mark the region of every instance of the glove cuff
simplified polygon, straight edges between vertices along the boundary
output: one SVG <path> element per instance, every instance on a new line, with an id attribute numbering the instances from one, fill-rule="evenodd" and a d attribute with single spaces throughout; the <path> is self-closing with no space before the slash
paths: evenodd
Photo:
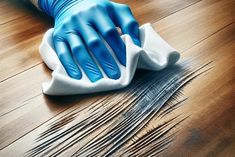
<path id="1" fill-rule="evenodd" d="M 67 12 L 67 10 L 76 4 L 84 0 L 36 0 L 34 1 L 38 1 L 39 8 L 50 16 L 54 18 L 55 20 L 57 19 L 66 12 Z M 33 1 L 35 0 L 31 0 Z"/>

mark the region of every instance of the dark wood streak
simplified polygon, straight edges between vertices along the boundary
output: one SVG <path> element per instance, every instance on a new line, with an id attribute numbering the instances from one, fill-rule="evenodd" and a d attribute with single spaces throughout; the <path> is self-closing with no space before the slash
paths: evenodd
<path id="1" fill-rule="evenodd" d="M 133 141 L 133 139 L 141 130 L 147 126 L 152 119 L 160 118 L 166 116 L 185 102 L 187 98 L 179 99 L 182 96 L 181 89 L 191 81 L 200 75 L 208 71 L 210 63 L 202 66 L 189 66 L 188 63 L 181 63 L 180 65 L 171 67 L 160 72 L 147 72 L 125 89 L 121 91 L 118 91 L 111 95 L 104 97 L 87 108 L 69 113 L 61 119 L 55 121 L 49 124 L 48 129 L 39 136 L 35 141 L 35 146 L 24 155 L 29 156 L 57 156 L 62 153 L 69 150 L 73 146 L 81 145 L 73 155 L 74 156 L 132 156 L 153 156 L 164 151 L 172 140 L 177 131 L 170 133 L 173 129 L 188 117 L 188 115 L 177 115 L 173 118 L 166 121 L 162 124 L 159 124 L 140 137 Z M 101 133 L 90 139 L 85 143 L 81 141 L 89 137 L 94 132 L 98 130 Z M 124 145 L 131 141 L 133 142 L 128 145 Z M 172 103 L 174 101 L 177 103 Z"/>

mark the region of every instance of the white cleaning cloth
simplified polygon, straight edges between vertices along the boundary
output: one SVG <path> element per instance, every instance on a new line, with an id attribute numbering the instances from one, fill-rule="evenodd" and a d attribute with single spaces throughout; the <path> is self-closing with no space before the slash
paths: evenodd
<path id="1" fill-rule="evenodd" d="M 180 54 L 173 48 L 164 41 L 155 31 L 149 23 L 140 27 L 140 39 L 142 47 L 139 47 L 133 44 L 133 42 L 129 35 L 123 35 L 122 38 L 126 45 L 126 67 L 122 66 L 118 61 L 115 56 L 113 52 L 111 52 L 119 67 L 121 71 L 121 76 L 118 80 L 110 79 L 103 73 L 104 78 L 94 83 L 91 82 L 86 76 L 83 71 L 81 80 L 76 80 L 69 77 L 61 63 L 58 58 L 55 52 L 53 45 L 52 37 L 53 29 L 48 30 L 44 36 L 41 44 L 39 49 L 41 57 L 48 67 L 53 70 L 52 75 L 52 79 L 48 82 L 43 82 L 42 88 L 44 93 L 50 95 L 60 95 L 83 94 L 113 90 L 122 88 L 128 85 L 131 81 L 137 68 L 139 68 L 158 71 L 168 66 L 176 63 L 180 57 Z"/>

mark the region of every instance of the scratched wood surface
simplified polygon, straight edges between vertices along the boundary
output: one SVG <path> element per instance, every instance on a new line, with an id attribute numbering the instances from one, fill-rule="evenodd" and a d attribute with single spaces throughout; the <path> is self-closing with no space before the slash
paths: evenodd
<path id="1" fill-rule="evenodd" d="M 178 132 L 177 135 L 165 150 L 158 154 L 158 156 L 216 156 L 235 156 L 235 79 L 235 0 L 147 0 L 137 1 L 117 0 L 117 2 L 129 4 L 135 16 L 140 24 L 151 22 L 160 35 L 165 39 L 174 47 L 180 51 L 182 55 L 182 60 L 193 60 L 193 64 L 202 65 L 212 61 L 211 68 L 208 73 L 195 79 L 184 87 L 181 92 L 188 99 L 182 105 L 160 120 L 158 118 L 151 120 L 151 125 L 142 129 L 142 133 L 148 132 L 150 136 L 149 127 L 159 123 L 159 121 L 166 121 L 172 117 L 183 114 L 189 116 L 184 122 L 173 129 Z M 0 93 L 0 156 L 24 156 L 27 151 L 35 148 L 35 139 L 43 137 L 48 141 L 52 135 L 42 136 L 46 131 L 56 135 L 58 130 L 52 131 L 48 130 L 48 126 L 52 127 L 55 122 L 60 121 L 59 125 L 66 126 L 62 131 L 72 127 L 89 114 L 95 108 L 92 108 L 97 100 L 106 100 L 110 99 L 116 101 L 123 98 L 125 91 L 120 93 L 110 92 L 87 96 L 51 97 L 43 95 L 41 89 L 41 83 L 50 78 L 50 72 L 42 62 L 38 52 L 38 47 L 44 32 L 53 25 L 52 20 L 35 9 L 28 4 L 24 4 L 17 0 L 1 0 L 0 5 Z M 72 146 L 68 149 L 59 155 L 66 156 L 74 154 L 82 144 L 87 143 L 85 140 Z M 89 136 L 91 139 L 106 131 L 97 128 L 92 135 Z M 133 141 L 141 139 L 141 135 L 133 137 Z M 126 143 L 125 145 L 136 146 L 138 144 Z M 80 150 L 90 150 L 88 146 Z M 82 113 L 74 116 L 74 112 Z M 127 148 L 124 152 L 129 152 Z M 130 102 L 131 98 L 127 97 Z M 62 117 L 66 117 L 65 121 Z"/>

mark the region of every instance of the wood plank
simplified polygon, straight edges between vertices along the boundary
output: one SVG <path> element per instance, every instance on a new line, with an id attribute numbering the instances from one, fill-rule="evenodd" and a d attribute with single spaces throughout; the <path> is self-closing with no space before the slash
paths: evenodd
<path id="1" fill-rule="evenodd" d="M 4 67 L 0 72 L 0 82 L 6 79 L 30 68 L 42 62 L 39 56 L 38 51 L 38 47 L 41 41 L 42 36 L 46 30 L 52 26 L 51 19 L 41 14 L 34 8 L 28 5 L 24 5 L 21 1 L 13 0 L 10 0 L 1 2 L 0 11 L 1 16 L 0 17 L 1 24 L 0 25 L 0 35 L 1 33 L 0 42 L 0 50 L 1 48 L 0 57 L 2 58 L 0 61 L 0 66 Z M 175 12 L 176 11 L 186 7 L 199 1 L 200 0 L 167 0 L 135 1 L 128 1 L 120 0 L 117 2 L 124 3 L 128 3 L 132 9 L 141 25 L 142 24 L 148 22 L 154 22 Z M 147 7 L 150 9 L 145 9 Z"/>
<path id="2" fill-rule="evenodd" d="M 41 58 L 39 57 L 38 48 L 40 42 L 43 34 L 48 28 L 52 26 L 51 19 L 44 15 L 39 13 L 32 5 L 26 4 L 21 1 L 13 0 L 9 0 L 5 1 L 1 1 L 0 12 L 1 16 L 0 17 L 0 50 L 1 48 L 0 55 L 1 59 L 0 62 L 0 66 L 5 68 L 0 68 L 0 82 L 25 70 L 26 70 L 35 65 L 42 62 Z"/>
<path id="3" fill-rule="evenodd" d="M 228 157 L 233 156 L 235 153 L 234 146 L 235 148 L 235 125 L 234 121 L 235 115 L 235 105 L 234 107 L 235 100 L 234 96 L 235 86 L 235 59 L 234 55 L 235 43 L 235 37 L 230 34 L 235 34 L 235 22 L 221 31 L 189 50 L 184 55 L 185 58 L 192 58 L 192 55 L 198 57 L 197 62 L 205 62 L 212 59 L 214 61 L 212 70 L 204 77 L 194 81 L 190 87 L 186 87 L 184 91 L 185 95 L 190 97 L 186 105 L 178 110 L 179 113 L 190 113 L 190 118 L 184 126 L 181 126 L 182 132 L 176 137 L 175 141 L 163 155 L 164 156 L 190 156 L 195 157 L 199 156 Z"/>
<path id="4" fill-rule="evenodd" d="M 173 112 L 172 115 L 176 115 L 180 113 L 188 114 L 192 115 L 187 120 L 187 121 L 180 126 L 181 132 L 174 141 L 174 142 L 169 149 L 161 154 L 161 156 L 207 156 L 212 154 L 212 156 L 228 156 L 234 153 L 235 139 L 235 134 L 233 131 L 235 128 L 233 121 L 235 117 L 235 111 L 234 104 L 235 100 L 233 93 L 235 85 L 234 80 L 235 69 L 234 60 L 235 36 L 230 35 L 235 33 L 235 25 L 234 23 L 224 28 L 183 53 L 183 59 L 190 59 L 194 58 L 194 62 L 203 63 L 214 60 L 213 67 L 205 76 L 201 76 L 200 79 L 195 80 L 183 90 L 184 95 L 189 96 L 187 103 Z M 39 127 L 34 130 L 11 145 L 0 151 L 0 156 L 20 156 L 31 148 L 39 134 L 46 130 L 49 124 L 77 108 L 81 108 L 84 104 L 81 102 L 77 102 L 77 104 L 68 110 Z M 220 151 L 217 154 L 216 151 Z"/>
<path id="5" fill-rule="evenodd" d="M 198 43 L 202 40 L 213 34 L 217 31 L 230 24 L 235 21 L 235 15 L 234 17 L 235 12 L 234 10 L 235 6 L 235 2 L 231 0 L 220 1 L 213 1 L 207 0 L 209 1 L 203 1 L 181 11 L 176 13 L 173 15 L 165 18 L 156 23 L 156 28 L 161 34 L 172 46 L 181 51 L 184 51 Z"/>
<path id="6" fill-rule="evenodd" d="M 197 3 L 202 0 L 180 0 L 182 1 L 176 0 L 144 0 L 140 1 L 120 0 L 113 0 L 116 2 L 125 4 L 129 5 L 134 15 L 140 24 L 141 25 L 145 23 L 154 23 L 159 20 L 187 7 L 188 7 Z"/>
<path id="7" fill-rule="evenodd" d="M 221 28 L 225 26 L 234 21 L 232 14 L 233 4 L 232 2 L 228 3 L 227 1 L 215 3 L 215 5 L 211 6 L 212 5 L 214 1 L 211 1 L 211 4 L 206 1 L 191 7 L 169 17 L 169 20 L 165 20 L 166 19 L 161 20 L 155 24 L 155 28 L 159 31 L 161 35 L 175 47 L 179 50 L 183 51 L 188 48 L 219 30 Z M 0 111 L 1 115 L 13 109 L 18 107 L 25 100 L 30 97 L 25 98 L 21 95 L 16 97 L 20 98 L 15 101 L 20 103 L 7 103 L 13 95 L 17 95 L 18 94 L 12 92 L 7 94 L 2 97 L 4 98 L 1 102 L 5 107 Z M 12 87 L 10 86 L 14 85 L 14 82 L 22 82 L 19 84 L 26 84 L 22 81 L 13 79 L 6 82 L 1 83 L 0 89 L 5 90 Z M 207 13 L 217 13 L 217 16 L 212 21 L 208 21 Z M 47 76 L 41 76 L 45 79 L 41 79 L 35 82 L 37 86 L 33 86 L 39 90 L 39 86 L 38 82 L 42 82 L 47 79 L 49 74 L 42 74 Z M 219 5 L 224 5 L 224 9 L 220 11 L 225 12 L 226 9 L 227 14 L 225 13 L 221 14 L 217 12 Z M 41 71 L 35 72 L 36 73 L 41 74 L 45 67 L 42 65 L 38 65 L 36 69 L 40 69 L 41 66 Z M 187 21 L 189 19 L 194 19 L 190 21 L 192 23 L 183 24 L 183 21 Z M 191 39 L 183 40 L 187 37 L 191 35 L 189 34 L 194 34 L 189 38 Z M 194 13 L 198 14 L 198 18 L 194 17 Z M 38 92 L 33 94 L 33 91 L 31 95 L 37 95 Z M 24 86 L 25 89 L 29 88 L 29 86 Z M 206 25 L 211 29 L 206 29 Z M 188 16 L 183 16 L 182 13 L 183 13 Z M 191 9 L 195 11 L 196 12 L 191 12 Z M 29 82 L 28 79 L 24 81 Z M 23 88 L 20 90 L 25 91 Z M 167 21 L 169 25 L 166 25 Z M 194 32 L 197 32 L 195 36 Z M 173 37 L 174 41 L 171 41 Z M 222 20 L 226 18 L 227 20 Z M 182 21 L 178 23 L 177 21 Z"/>
<path id="8" fill-rule="evenodd" d="M 218 30 L 232 22 L 234 19 L 231 13 L 233 4 L 233 1 L 212 1 L 203 1 L 197 4 L 179 12 L 174 14 L 167 18 L 159 21 L 153 26 L 157 27 L 161 35 L 169 41 L 172 45 L 176 47 L 181 51 L 190 47 L 191 47 L 202 40 L 218 31 Z M 14 77 L 8 80 L 1 83 L 0 90 L 5 91 L 3 96 L 1 98 L 1 106 L 5 106 L 1 110 L 1 115 L 6 114 L 1 118 L 5 119 L 4 116 L 10 117 L 10 115 L 15 115 L 12 113 L 7 113 L 14 110 L 18 113 L 22 116 L 22 119 L 12 118 L 10 123 L 1 123 L 7 125 L 0 126 L 6 128 L 3 130 L 9 130 L 13 124 L 18 124 L 15 129 L 20 131 L 14 134 L 4 134 L 4 136 L 1 136 L 1 149 L 16 140 L 17 138 L 22 136 L 33 128 L 39 126 L 43 121 L 47 121 L 48 117 L 43 118 L 39 120 L 38 117 L 32 117 L 33 123 L 27 123 L 28 127 L 21 127 L 25 126 L 28 118 L 27 114 L 23 114 L 25 113 L 20 110 L 26 110 L 26 108 L 30 108 L 33 112 L 37 107 L 37 104 L 41 104 L 42 109 L 37 111 L 42 115 L 48 114 L 48 110 L 45 108 L 50 108 L 51 104 L 57 104 L 46 101 L 41 101 L 45 99 L 43 95 L 39 95 L 40 101 L 36 103 L 35 101 L 31 100 L 26 105 L 25 102 L 29 99 L 35 97 L 40 93 L 40 83 L 48 79 L 48 72 L 43 72 L 45 68 L 44 65 L 39 65 L 19 75 L 19 77 Z M 208 13 L 216 13 L 220 5 L 226 13 L 216 14 L 215 20 L 208 22 Z M 186 26 L 176 21 L 185 21 L 189 19 L 193 19 Z M 10 89 L 18 85 L 22 85 L 14 90 L 7 92 L 6 89 Z M 50 115 L 52 116 L 57 114 L 61 111 L 54 112 L 52 109 L 53 114 Z M 36 75 L 40 75 L 40 77 L 34 77 L 33 79 L 29 76 L 34 76 Z M 189 34 L 193 34 L 190 39 L 188 39 Z M 207 29 L 199 26 L 206 26 L 207 23 Z M 175 41 L 170 41 L 172 36 Z M 182 11 L 185 14 L 182 17 Z M 224 20 L 225 17 L 230 20 Z M 171 22 L 171 20 L 175 20 L 175 22 Z M 184 33 L 186 29 L 188 33 Z M 166 30 L 170 35 L 166 34 Z M 174 35 L 178 36 L 176 39 Z M 27 84 L 31 81 L 30 85 Z M 169 25 L 165 24 L 169 22 Z M 197 35 L 193 35 L 196 32 Z M 22 123 L 25 125 L 20 125 Z M 190 26 L 194 25 L 194 27 Z M 7 139 L 6 141 L 3 139 Z M 193 10 L 194 12 L 190 11 Z M 19 108 L 16 110 L 14 109 Z"/>

